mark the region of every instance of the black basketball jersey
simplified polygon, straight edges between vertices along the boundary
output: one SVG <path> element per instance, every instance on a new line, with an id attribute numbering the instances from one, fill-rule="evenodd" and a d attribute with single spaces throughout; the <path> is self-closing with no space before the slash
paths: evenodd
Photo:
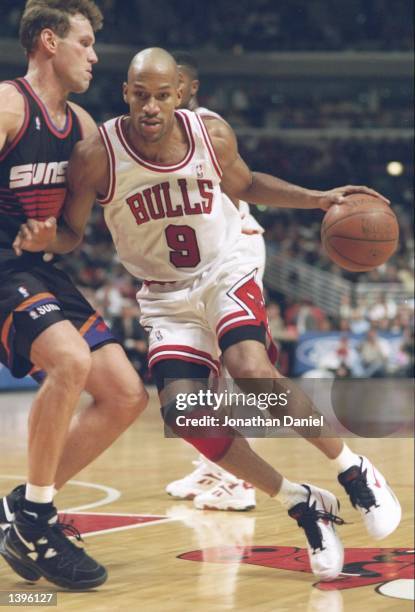
<path id="1" fill-rule="evenodd" d="M 21 224 L 30 218 L 43 221 L 52 216 L 59 217 L 66 194 L 66 170 L 71 153 L 77 141 L 82 138 L 82 130 L 79 120 L 71 108 L 67 105 L 65 127 L 59 131 L 53 124 L 45 106 L 25 79 L 19 78 L 10 82 L 24 95 L 25 113 L 23 124 L 13 141 L 6 145 L 0 156 L 0 267 L 3 268 L 18 259 L 20 264 L 39 260 L 39 256 L 32 254 L 23 254 L 20 258 L 16 258 L 11 245 Z"/>

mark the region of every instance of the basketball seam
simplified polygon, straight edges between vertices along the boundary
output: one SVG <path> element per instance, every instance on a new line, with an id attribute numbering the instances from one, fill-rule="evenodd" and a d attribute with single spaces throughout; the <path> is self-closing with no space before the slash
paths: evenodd
<path id="1" fill-rule="evenodd" d="M 373 215 L 373 214 L 377 214 L 380 212 L 396 220 L 396 217 L 394 213 L 391 213 L 387 211 L 381 210 L 383 211 L 376 210 L 378 211 L 364 211 L 366 212 L 361 211 L 354 213 L 352 213 L 346 217 L 343 217 L 334 221 L 328 226 L 326 227 L 323 225 L 322 229 L 322 233 L 325 234 L 327 231 L 338 223 L 350 218 L 358 216 L 364 216 L 368 214 Z M 324 224 L 324 218 L 323 220 L 323 224 Z"/>
<path id="2" fill-rule="evenodd" d="M 359 238 L 342 235 L 332 235 L 328 238 L 327 238 L 325 242 L 329 242 L 332 238 L 340 238 L 345 240 L 354 241 L 360 241 L 372 243 L 381 243 L 396 242 L 396 238 L 390 239 L 377 239 L 363 238 Z"/>

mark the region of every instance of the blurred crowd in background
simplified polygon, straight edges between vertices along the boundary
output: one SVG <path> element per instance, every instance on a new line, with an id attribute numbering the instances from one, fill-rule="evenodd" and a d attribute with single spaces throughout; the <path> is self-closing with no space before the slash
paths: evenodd
<path id="1" fill-rule="evenodd" d="M 138 39 L 143 46 L 152 46 L 155 40 L 163 40 L 165 45 L 189 49 L 196 48 L 204 50 L 216 49 L 240 51 L 357 50 L 408 50 L 412 44 L 411 20 L 407 17 L 411 10 L 411 0 L 350 0 L 338 3 L 329 11 L 327 0 L 281 0 L 276 4 L 276 0 L 250 0 L 202 2 L 183 0 L 173 3 L 169 0 L 101 0 L 99 4 L 105 15 L 106 27 L 99 39 L 116 44 L 135 44 Z M 20 8 L 14 0 L 2 0 L 2 20 L 0 24 L 0 35 L 16 35 L 20 14 Z"/>

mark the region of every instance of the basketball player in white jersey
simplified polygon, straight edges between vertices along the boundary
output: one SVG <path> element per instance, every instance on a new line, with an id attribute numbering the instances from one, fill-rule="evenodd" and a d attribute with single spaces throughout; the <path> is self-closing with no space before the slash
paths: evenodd
<path id="1" fill-rule="evenodd" d="M 166 488 L 166 492 L 174 498 L 192 500 L 195 507 L 202 510 L 209 509 L 239 511 L 245 511 L 253 509 L 256 504 L 255 489 L 249 483 L 237 478 L 200 454 L 198 460 L 193 462 L 196 467 L 191 473 L 180 479 L 169 483 Z M 175 54 L 175 59 L 178 66 L 182 96 L 180 108 L 189 109 L 202 116 L 222 119 L 220 115 L 206 108 L 199 106 L 197 96 L 200 84 L 196 60 L 189 54 Z M 246 250 L 242 255 L 253 253 L 257 261 L 257 273 L 256 280 L 262 287 L 262 282 L 265 265 L 265 243 L 263 237 L 264 230 L 250 213 L 249 206 L 246 202 L 234 200 L 240 215 L 242 231 Z M 229 374 L 222 367 L 221 378 L 225 384 Z"/>
<path id="2" fill-rule="evenodd" d="M 334 526 L 344 522 L 336 515 L 340 504 L 333 493 L 310 484 L 290 482 L 252 450 L 246 440 L 220 420 L 219 438 L 214 427 L 194 427 L 207 412 L 200 400 L 194 408 L 188 399 L 186 414 L 188 422 L 180 421 L 182 393 L 206 389 L 209 371 L 218 372 L 218 343 L 228 371 L 242 389 L 279 394 L 291 391 L 285 411 L 292 416 L 311 416 L 316 410 L 307 396 L 273 367 L 265 350 L 266 316 L 261 291 L 252 272 L 252 264 L 240 258 L 240 218 L 235 207 L 222 197 L 221 188 L 234 198 L 274 207 L 327 209 L 334 204 L 342 204 L 346 194 L 361 192 L 383 197 L 367 187 L 346 186 L 323 192 L 304 189 L 268 175 L 251 171 L 238 154 L 236 139 L 229 125 L 218 119 L 201 119 L 196 113 L 177 109 L 181 103 L 176 61 L 164 49 L 152 48 L 138 53 L 132 60 L 123 94 L 130 114 L 105 122 L 100 133 L 77 144 L 68 167 L 68 190 L 63 223 L 52 241 L 43 239 L 42 222 L 36 223 L 37 233 L 26 226 L 16 235 L 15 248 L 46 249 L 58 253 L 71 251 L 82 238 L 94 199 L 99 198 L 120 259 L 132 275 L 145 280 L 138 294 L 143 325 L 150 329 L 149 362 L 159 390 L 163 417 L 168 427 L 214 462 L 279 501 L 305 533 L 311 569 L 319 579 L 332 580 L 343 570 L 344 548 Z M 367 458 L 355 454 L 324 425 L 319 436 L 307 438 L 328 460 L 355 508 L 359 511 L 369 535 L 379 540 L 396 530 L 401 518 L 401 507 L 384 479 Z M 278 417 L 278 407 L 270 412 Z"/>

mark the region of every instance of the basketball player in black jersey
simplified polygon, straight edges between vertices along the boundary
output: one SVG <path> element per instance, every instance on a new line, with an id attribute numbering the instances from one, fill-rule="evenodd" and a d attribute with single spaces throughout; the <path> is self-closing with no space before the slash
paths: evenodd
<path id="1" fill-rule="evenodd" d="M 0 85 L 0 361 L 18 377 L 31 373 L 43 382 L 33 402 L 29 422 L 27 483 L 17 488 L 0 502 L 0 523 L 11 523 L 11 527 L 0 533 L 0 553 L 13 569 L 26 579 L 35 580 L 43 576 L 60 586 L 77 590 L 97 587 L 107 579 L 106 570 L 67 538 L 53 506 L 53 494 L 70 478 L 102 452 L 138 415 L 146 403 L 146 392 L 125 354 L 101 318 L 76 289 L 68 277 L 52 263 L 44 262 L 43 253 L 15 253 L 12 244 L 20 225 L 37 223 L 47 232 L 54 233 L 66 193 L 65 176 L 68 160 L 76 142 L 95 131 L 96 125 L 86 111 L 66 99 L 71 92 L 82 93 L 88 89 L 97 57 L 94 50 L 94 33 L 102 26 L 102 13 L 91 0 L 28 0 L 21 22 L 20 38 L 29 62 L 27 76 Z M 93 402 L 71 420 L 80 395 L 84 388 L 92 394 Z"/>

